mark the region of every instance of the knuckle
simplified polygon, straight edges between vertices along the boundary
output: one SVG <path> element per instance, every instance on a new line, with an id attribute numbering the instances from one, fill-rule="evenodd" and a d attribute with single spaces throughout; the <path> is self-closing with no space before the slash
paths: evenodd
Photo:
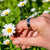
<path id="1" fill-rule="evenodd" d="M 47 19 L 45 17 L 41 17 L 41 20 L 43 23 L 47 23 Z"/>
<path id="2" fill-rule="evenodd" d="M 45 17 L 41 17 L 41 20 L 42 24 L 40 25 L 45 26 L 47 23 L 47 21 Z"/>
<path id="3" fill-rule="evenodd" d="M 45 21 L 47 19 L 45 17 L 41 17 L 41 20 Z"/>

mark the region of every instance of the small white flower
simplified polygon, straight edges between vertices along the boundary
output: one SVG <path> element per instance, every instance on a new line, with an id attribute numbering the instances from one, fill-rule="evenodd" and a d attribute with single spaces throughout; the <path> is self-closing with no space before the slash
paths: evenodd
<path id="1" fill-rule="evenodd" d="M 31 18 L 35 17 L 33 13 L 31 16 L 28 17 Z"/>
<path id="2" fill-rule="evenodd" d="M 44 3 L 46 1 L 41 1 Z"/>
<path id="3" fill-rule="evenodd" d="M 9 36 L 13 35 L 14 32 L 15 34 L 15 29 L 16 29 L 14 24 L 10 23 L 11 24 L 6 24 L 2 27 L 4 27 L 4 29 L 2 29 L 2 33 L 6 36 L 7 36 L 11 37 Z"/>
<path id="4" fill-rule="evenodd" d="M 37 0 L 33 0 L 31 1 L 35 1 Z"/>
<path id="5" fill-rule="evenodd" d="M 11 10 L 9 9 L 5 10 L 1 13 L 1 16 L 4 16 L 10 13 Z"/>
<path id="6" fill-rule="evenodd" d="M 32 7 L 31 12 L 33 12 L 37 9 L 35 8 L 33 8 Z"/>
<path id="7" fill-rule="evenodd" d="M 3 41 L 3 45 L 7 45 L 10 44 L 10 40 L 9 39 L 5 39 L 7 40 Z"/>
<path id="8" fill-rule="evenodd" d="M 50 6 L 48 9 L 50 10 Z"/>
<path id="9" fill-rule="evenodd" d="M 39 12 L 35 12 L 35 13 L 28 17 L 31 18 L 32 18 L 39 14 Z"/>
<path id="10" fill-rule="evenodd" d="M 39 12 L 35 12 L 34 14 L 35 16 L 39 14 Z"/>
<path id="11" fill-rule="evenodd" d="M 43 0 L 43 2 L 49 2 L 50 0 Z"/>
<path id="12" fill-rule="evenodd" d="M 49 11 L 43 11 L 43 13 L 49 13 Z"/>
<path id="13" fill-rule="evenodd" d="M 2 0 L 0 0 L 0 1 L 4 1 Z"/>
<path id="14" fill-rule="evenodd" d="M 24 6 L 27 2 L 28 1 L 22 1 L 24 2 L 20 2 L 18 5 L 18 7 L 20 7 Z"/>

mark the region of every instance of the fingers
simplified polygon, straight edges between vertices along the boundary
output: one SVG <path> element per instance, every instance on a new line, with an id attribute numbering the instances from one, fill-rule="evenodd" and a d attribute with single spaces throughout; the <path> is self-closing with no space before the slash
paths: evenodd
<path id="1" fill-rule="evenodd" d="M 28 31 L 29 30 L 24 30 L 20 36 L 21 37 L 26 37 L 26 35 Z M 21 48 L 24 49 L 28 47 L 24 45 L 20 45 Z"/>
<path id="2" fill-rule="evenodd" d="M 21 45 L 19 46 L 23 49 L 27 49 L 25 48 L 29 49 L 31 47 L 29 46 Z"/>
<path id="3" fill-rule="evenodd" d="M 29 46 L 22 45 L 21 48 L 23 49 L 27 49 L 25 48 L 29 49 L 31 47 Z"/>
<path id="4" fill-rule="evenodd" d="M 39 33 L 36 31 L 35 31 L 32 36 L 33 37 L 37 37 Z"/>
<path id="5" fill-rule="evenodd" d="M 29 31 L 28 35 L 26 36 L 28 37 L 32 37 L 33 33 L 33 31 Z M 31 48 L 31 46 L 27 46 L 27 49 Z"/>
<path id="6" fill-rule="evenodd" d="M 19 46 L 23 49 L 24 49 L 28 48 L 24 45 L 21 45 Z"/>
<path id="7" fill-rule="evenodd" d="M 50 17 L 50 15 L 46 13 L 41 15 L 39 15 L 41 16 L 36 18 L 30 19 L 30 25 L 32 29 L 32 30 L 37 31 L 39 31 L 40 33 L 41 29 L 40 27 L 44 24 L 43 23 L 42 21 L 46 20 L 43 18 L 40 18 L 46 16 L 50 18 L 49 15 Z M 27 25 L 27 19 L 25 20 L 23 20 L 18 23 L 16 27 L 16 31 L 19 33 L 22 32 L 23 29 L 29 29 Z"/>
<path id="8" fill-rule="evenodd" d="M 27 35 L 28 31 L 29 30 L 24 30 L 20 36 L 23 37 L 25 37 Z"/>
<path id="9" fill-rule="evenodd" d="M 23 29 L 29 29 L 27 25 L 27 19 L 25 20 L 23 20 L 18 23 L 16 27 L 16 31 L 19 33 L 22 32 Z M 35 18 L 30 19 L 30 25 L 32 29 L 36 31 L 39 27 L 39 17 Z"/>
<path id="10" fill-rule="evenodd" d="M 28 29 L 27 25 L 25 24 L 27 24 L 27 20 L 23 20 L 19 22 L 16 27 L 16 30 L 19 34 L 24 28 L 27 29 Z"/>
<path id="11" fill-rule="evenodd" d="M 38 46 L 42 47 L 45 43 L 44 39 L 43 39 L 40 37 L 35 38 L 29 37 L 31 38 L 25 37 L 19 37 L 15 39 L 14 38 L 13 44 L 16 44 L 14 45 L 18 44 L 27 45 L 34 46 Z"/>
<path id="12" fill-rule="evenodd" d="M 19 48 L 19 45 L 16 45 L 17 48 Z"/>
<path id="13" fill-rule="evenodd" d="M 27 48 L 27 46 L 23 45 L 18 46 L 20 45 L 16 45 L 17 48 L 21 47 L 23 49 Z M 29 46 L 28 47 L 29 49 Z"/>
<path id="14" fill-rule="evenodd" d="M 27 46 L 27 49 L 31 48 L 31 46 Z"/>
<path id="15" fill-rule="evenodd" d="M 26 37 L 27 34 L 27 37 L 31 37 L 31 36 L 33 33 L 33 31 L 29 30 L 31 31 L 27 30 L 24 30 L 20 36 L 22 37 Z M 23 45 L 25 46 L 20 45 L 21 48 L 23 49 L 27 48 L 28 49 L 32 46 L 27 46 Z"/>
<path id="16" fill-rule="evenodd" d="M 25 36 L 30 37 L 33 35 L 34 31 L 30 30 L 24 30 L 20 36 L 23 37 L 27 37 Z"/>
<path id="17" fill-rule="evenodd" d="M 36 32 L 35 33 L 33 33 L 33 31 L 30 30 L 30 31 L 28 32 L 28 30 L 25 30 L 22 32 L 22 35 L 20 35 L 20 37 L 26 37 L 26 35 L 27 35 L 27 37 L 32 37 L 34 35 L 34 37 L 37 36 Z M 29 49 L 32 46 L 20 45 L 20 46 L 22 49 L 25 49 L 25 48 Z M 28 35 L 27 35 L 27 32 L 28 32 Z M 19 45 L 16 46 L 19 47 Z M 34 34 L 35 34 L 35 35 Z"/>
<path id="18" fill-rule="evenodd" d="M 33 33 L 33 31 L 29 31 L 28 35 L 26 36 L 28 37 L 32 37 Z"/>

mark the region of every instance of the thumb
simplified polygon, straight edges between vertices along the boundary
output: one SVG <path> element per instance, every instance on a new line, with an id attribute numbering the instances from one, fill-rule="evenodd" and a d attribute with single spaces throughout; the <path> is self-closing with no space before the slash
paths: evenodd
<path id="1" fill-rule="evenodd" d="M 26 45 L 31 46 L 36 46 L 43 47 L 45 44 L 46 46 L 46 44 L 45 40 L 40 37 L 35 37 L 37 38 L 31 37 L 19 37 L 13 40 L 13 44 L 17 45 L 18 44 Z"/>

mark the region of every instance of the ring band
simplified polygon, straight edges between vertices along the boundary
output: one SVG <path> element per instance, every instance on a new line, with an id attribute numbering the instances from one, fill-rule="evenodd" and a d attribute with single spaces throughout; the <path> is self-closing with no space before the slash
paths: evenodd
<path id="1" fill-rule="evenodd" d="M 27 20 L 27 24 L 28 28 L 32 28 L 30 26 L 30 19 L 32 18 L 28 18 Z"/>

